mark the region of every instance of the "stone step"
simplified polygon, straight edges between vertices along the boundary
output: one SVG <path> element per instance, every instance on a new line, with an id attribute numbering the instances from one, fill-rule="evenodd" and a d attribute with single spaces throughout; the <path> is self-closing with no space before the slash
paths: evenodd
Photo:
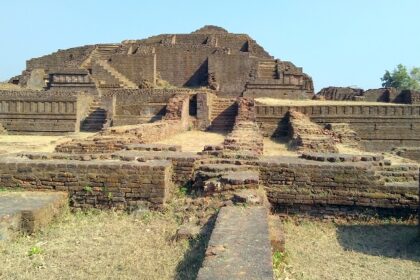
<path id="1" fill-rule="evenodd" d="M 414 176 L 418 177 L 418 172 L 414 171 L 377 171 L 377 174 L 381 175 L 379 176 L 389 177 L 393 177 L 410 176 Z"/>
<path id="2" fill-rule="evenodd" d="M 259 183 L 259 173 L 254 171 L 248 171 L 241 171 L 231 172 L 226 174 L 222 176 L 221 181 L 221 183 L 226 184 L 237 186 L 244 186 L 251 185 L 257 187 Z"/>
<path id="3" fill-rule="evenodd" d="M 108 63 L 104 60 L 97 60 L 98 65 L 99 65 L 105 70 L 112 76 L 118 80 L 123 87 L 128 88 L 138 88 L 136 84 L 135 84 L 129 80 L 115 69 Z"/>
<path id="4" fill-rule="evenodd" d="M 101 115 L 106 115 L 107 112 L 105 110 L 103 111 L 93 110 L 89 110 L 89 114 L 92 115 L 99 115 L 103 116 Z"/>
<path id="5" fill-rule="evenodd" d="M 93 123 L 83 123 L 82 128 L 98 128 L 98 130 L 101 130 L 103 128 L 103 124 L 101 123 L 95 123 L 91 122 Z"/>
<path id="6" fill-rule="evenodd" d="M 254 189 L 258 188 L 259 184 L 259 171 L 245 170 L 222 172 L 224 171 L 216 172 L 208 172 L 200 170 L 195 173 L 195 177 L 196 187 L 202 187 L 205 194 L 210 195 L 216 193 L 220 193 L 227 192 L 239 189 Z"/>
<path id="7" fill-rule="evenodd" d="M 197 163 L 200 164 L 221 164 L 240 165 L 245 165 L 254 167 L 253 171 L 254 170 L 258 170 L 258 166 L 255 161 L 248 161 L 239 159 L 223 158 L 203 158 Z M 205 147 L 205 151 L 207 149 L 215 150 L 219 149 L 220 151 L 220 147 L 217 147 L 209 145 Z"/>
<path id="8" fill-rule="evenodd" d="M 218 215 L 206 252 L 206 256 L 203 265 L 198 274 L 197 280 L 220 280 L 228 279 L 232 280 L 247 279 L 251 279 L 270 280 L 274 279 L 272 262 L 267 209 L 262 206 L 242 207 L 228 206 L 221 209 Z"/>
<path id="9" fill-rule="evenodd" d="M 209 163 L 207 164 L 202 164 L 199 168 L 199 170 L 207 172 L 222 173 L 226 173 L 232 171 L 244 171 L 256 169 L 255 168 L 254 166 L 242 165 L 231 164 L 226 163 L 222 164 L 214 163 Z"/>
<path id="10" fill-rule="evenodd" d="M 85 119 L 81 125 L 81 129 L 82 131 L 95 132 L 100 131 L 103 129 L 106 122 L 107 112 L 105 109 L 99 107 L 98 104 L 101 103 L 97 100 L 95 100 L 90 104 L 88 116 Z"/>
<path id="11" fill-rule="evenodd" d="M 394 165 L 386 166 L 382 167 L 382 171 L 388 171 L 392 172 L 399 171 L 414 171 L 414 172 L 418 170 L 418 165 L 416 164 L 405 164 L 403 165 Z"/>
<path id="12" fill-rule="evenodd" d="M 45 227 L 52 221 L 54 217 L 60 214 L 68 202 L 67 193 L 57 192 L 32 192 L 21 191 L 17 192 L 4 192 L 0 193 L 0 240 L 9 240 L 23 233 L 27 234 L 31 234 Z"/>
<path id="13" fill-rule="evenodd" d="M 94 119 L 97 120 L 101 120 L 101 121 L 105 119 L 106 115 L 107 114 L 98 114 L 92 113 L 91 115 L 90 113 L 88 119 L 90 120 Z"/>
<path id="14" fill-rule="evenodd" d="M 126 149 L 128 150 L 143 151 L 164 151 L 181 152 L 182 150 L 182 146 L 178 145 L 174 145 L 156 144 L 129 144 L 131 145 L 127 145 Z"/>

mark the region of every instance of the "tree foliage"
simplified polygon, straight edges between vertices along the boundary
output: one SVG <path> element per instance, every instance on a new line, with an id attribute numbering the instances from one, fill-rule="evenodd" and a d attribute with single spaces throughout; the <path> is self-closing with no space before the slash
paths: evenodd
<path id="1" fill-rule="evenodd" d="M 383 87 L 393 87 L 402 90 L 420 90 L 420 67 L 413 67 L 409 72 L 407 67 L 399 63 L 396 68 L 391 72 L 387 70 L 381 79 Z"/>

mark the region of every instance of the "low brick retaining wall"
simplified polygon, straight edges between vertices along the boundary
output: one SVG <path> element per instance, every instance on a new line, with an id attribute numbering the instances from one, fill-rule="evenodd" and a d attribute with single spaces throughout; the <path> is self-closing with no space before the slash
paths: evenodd
<path id="1" fill-rule="evenodd" d="M 55 150 L 58 152 L 69 153 L 108 153 L 124 149 L 127 145 L 134 144 L 139 144 L 150 143 L 158 141 L 174 135 L 181 132 L 185 131 L 186 129 L 180 120 L 165 120 L 152 123 L 109 128 L 100 133 L 82 140 L 76 139 L 69 142 L 58 145 Z"/>
<path id="2" fill-rule="evenodd" d="M 352 130 L 354 130 L 361 139 L 361 144 L 367 151 L 385 151 L 390 150 L 394 147 L 406 146 L 409 147 L 418 147 L 420 136 L 420 105 L 414 105 L 390 104 L 384 105 L 378 102 L 378 105 L 356 104 L 344 105 L 322 105 L 322 101 L 318 104 L 310 105 L 284 105 L 274 106 L 259 104 L 256 107 L 257 122 L 260 124 L 261 129 L 266 136 L 286 136 L 288 133 L 288 118 L 287 114 L 289 110 L 295 110 L 308 116 L 312 121 L 321 125 L 340 123 L 347 123 Z"/>
<path id="3" fill-rule="evenodd" d="M 194 169 L 196 167 L 196 163 L 201 157 L 197 154 L 186 152 L 162 150 L 163 151 L 155 151 L 151 149 L 157 149 L 160 145 L 153 144 L 149 145 L 145 144 L 141 145 L 143 150 L 131 150 L 140 145 L 129 146 L 130 150 L 128 150 L 117 151 L 113 153 L 89 154 L 79 154 L 57 153 L 22 153 L 17 156 L 22 157 L 32 160 L 60 160 L 83 161 L 88 161 L 97 160 L 101 161 L 108 160 L 118 160 L 124 162 L 138 161 L 139 162 L 146 162 L 152 160 L 169 161 L 172 165 L 173 172 L 172 173 L 172 180 L 176 185 L 181 186 L 191 180 Z M 166 146 L 170 148 L 174 148 L 174 146 Z M 162 144 L 160 149 L 164 149 Z"/>
<path id="4" fill-rule="evenodd" d="M 279 208 L 280 212 L 293 213 L 309 212 L 316 215 L 342 215 L 352 210 L 369 209 L 381 209 L 405 215 L 416 214 L 419 201 L 419 186 L 417 181 L 399 182 L 390 182 L 386 183 L 380 179 L 376 165 L 371 162 L 348 162 L 336 163 L 312 161 L 291 157 L 264 158 L 260 162 L 260 181 L 266 187 L 268 199 Z"/>
<path id="5" fill-rule="evenodd" d="M 140 201 L 146 201 L 156 206 L 165 203 L 169 196 L 170 189 L 172 185 L 172 165 L 169 161 L 125 162 L 114 160 L 96 160 L 88 161 L 62 160 L 31 160 L 17 157 L 7 158 L 0 159 L 0 186 L 8 188 L 22 188 L 26 190 L 46 190 L 65 191 L 69 193 L 71 206 L 77 208 L 108 208 L 115 207 L 121 209 L 135 205 Z"/>
<path id="6" fill-rule="evenodd" d="M 197 154 L 185 152 L 179 152 L 165 151 L 161 152 L 145 151 L 121 151 L 113 154 L 113 157 L 126 161 L 136 160 L 141 162 L 149 160 L 167 160 L 173 163 L 173 175 L 172 180 L 176 185 L 181 186 L 185 184 L 192 179 L 192 175 L 194 170 L 196 166 L 196 161 L 201 158 Z"/>

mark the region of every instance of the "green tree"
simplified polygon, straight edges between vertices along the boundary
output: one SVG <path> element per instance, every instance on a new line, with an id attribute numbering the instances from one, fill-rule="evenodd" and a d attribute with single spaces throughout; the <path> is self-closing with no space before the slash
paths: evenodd
<path id="1" fill-rule="evenodd" d="M 383 87 L 393 87 L 402 90 L 420 90 L 420 67 L 413 67 L 410 72 L 407 69 L 407 67 L 399 63 L 396 68 L 391 72 L 387 70 L 381 79 Z"/>

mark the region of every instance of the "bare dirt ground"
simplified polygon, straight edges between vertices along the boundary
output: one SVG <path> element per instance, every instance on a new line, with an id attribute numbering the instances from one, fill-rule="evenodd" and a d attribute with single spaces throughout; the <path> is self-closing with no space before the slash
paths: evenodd
<path id="1" fill-rule="evenodd" d="M 284 223 L 286 238 L 286 253 L 284 257 L 284 263 L 279 272 L 278 279 L 309 279 L 314 280 L 321 279 L 325 280 L 340 279 L 359 279 L 406 280 L 410 279 L 415 280 L 420 279 L 420 240 L 417 236 L 418 228 L 414 223 L 395 221 L 378 220 L 374 222 L 364 223 L 352 222 L 344 224 L 337 224 L 330 222 L 308 221 L 296 221 L 290 220 Z"/>
<path id="2" fill-rule="evenodd" d="M 202 151 L 205 145 L 217 145 L 222 143 L 224 139 L 225 135 L 218 133 L 213 132 L 195 131 L 186 131 L 188 132 L 181 133 L 167 139 L 157 142 L 161 144 L 180 145 L 182 146 L 182 151 L 189 152 L 194 152 L 194 153 Z"/>
<path id="3" fill-rule="evenodd" d="M 255 100 L 259 103 L 267 105 L 271 105 L 275 106 L 277 105 L 282 106 L 280 105 L 287 106 L 297 106 L 318 105 L 358 105 L 381 106 L 395 106 L 395 103 L 374 102 L 354 101 L 345 101 L 323 100 L 295 100 L 285 99 L 265 98 L 256 98 Z M 400 105 L 405 105 L 403 104 L 397 104 Z"/>
<path id="4" fill-rule="evenodd" d="M 179 134 L 167 139 L 157 142 L 158 143 L 163 144 L 182 145 L 182 151 L 191 152 L 197 153 L 202 151 L 205 145 L 217 145 L 222 143 L 226 135 L 220 133 L 197 131 L 189 131 Z M 294 152 L 287 149 L 287 144 L 284 140 L 280 140 L 268 138 L 264 138 L 264 155 L 269 156 L 298 156 L 298 154 Z"/>
<path id="5" fill-rule="evenodd" d="M 56 145 L 77 138 L 84 138 L 93 134 L 91 133 L 76 133 L 71 135 L 59 136 L 50 136 L 28 135 L 0 135 L 0 154 L 5 153 L 30 152 L 53 152 Z"/>

